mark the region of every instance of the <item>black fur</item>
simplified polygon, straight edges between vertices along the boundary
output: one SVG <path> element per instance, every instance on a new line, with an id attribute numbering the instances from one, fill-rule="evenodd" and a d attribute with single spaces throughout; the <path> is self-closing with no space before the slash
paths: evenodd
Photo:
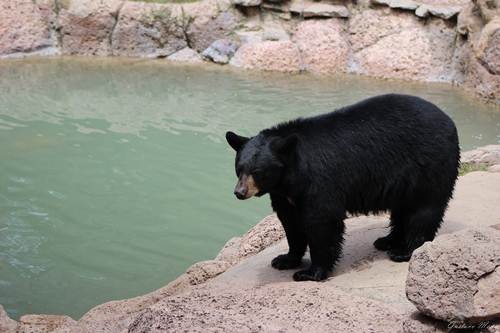
<path id="1" fill-rule="evenodd" d="M 388 236 L 376 240 L 374 244 L 380 250 L 389 251 L 389 256 L 396 261 L 408 261 L 414 249 L 433 239 L 440 225 L 458 174 L 460 154 L 456 127 L 451 119 L 436 106 L 418 97 L 394 94 L 374 97 L 327 114 L 290 121 L 262 131 L 253 138 L 239 137 L 229 131 L 225 138 L 237 150 L 236 171 L 238 176 L 244 173 L 252 175 L 259 189 L 258 195 L 270 194 L 272 205 L 284 227 L 289 245 L 289 252 L 274 259 L 271 265 L 278 269 L 290 269 L 299 266 L 307 246 L 310 250 L 311 266 L 306 270 L 295 272 L 294 280 L 324 280 L 341 254 L 346 213 L 355 214 L 377 213 L 391 211 L 391 230 Z"/>

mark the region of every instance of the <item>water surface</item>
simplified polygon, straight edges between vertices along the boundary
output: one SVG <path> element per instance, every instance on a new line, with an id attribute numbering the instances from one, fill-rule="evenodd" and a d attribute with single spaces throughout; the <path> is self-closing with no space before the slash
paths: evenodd
<path id="1" fill-rule="evenodd" d="M 26 313 L 63 313 L 78 318 L 94 305 L 110 300 L 131 297 L 148 292 L 164 285 L 180 274 L 192 263 L 214 257 L 226 240 L 247 230 L 270 211 L 268 199 L 237 201 L 232 194 L 235 178 L 233 168 L 234 154 L 224 141 L 224 131 L 233 130 L 249 135 L 282 120 L 326 112 L 369 96 L 390 92 L 410 93 L 429 99 L 444 109 L 458 125 L 462 149 L 500 142 L 500 110 L 479 103 L 465 96 L 455 88 L 438 84 L 416 84 L 374 80 L 352 76 L 318 77 L 306 75 L 254 74 L 215 67 L 204 68 L 173 66 L 161 61 L 103 59 L 45 59 L 0 61 L 0 302 L 14 318 Z"/>

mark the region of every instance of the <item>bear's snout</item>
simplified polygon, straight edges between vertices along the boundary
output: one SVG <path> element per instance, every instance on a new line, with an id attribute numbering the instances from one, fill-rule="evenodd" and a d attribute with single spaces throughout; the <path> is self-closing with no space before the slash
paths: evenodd
<path id="1" fill-rule="evenodd" d="M 234 190 L 234 193 L 237 198 L 241 200 L 247 199 L 253 196 L 259 192 L 259 191 L 252 176 L 253 175 L 249 175 L 243 174 L 238 181 Z"/>

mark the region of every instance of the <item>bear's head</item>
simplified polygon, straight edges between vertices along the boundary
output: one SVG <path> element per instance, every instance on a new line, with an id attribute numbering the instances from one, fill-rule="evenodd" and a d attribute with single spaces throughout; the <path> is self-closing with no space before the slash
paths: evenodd
<path id="1" fill-rule="evenodd" d="M 251 138 L 240 136 L 232 132 L 226 132 L 226 139 L 229 144 L 236 152 L 235 169 L 238 181 L 235 187 L 234 193 L 238 199 L 244 200 L 254 196 L 261 196 L 272 191 L 277 189 L 282 179 L 297 139 L 295 135 L 293 135 L 283 138 L 275 136 L 267 136 L 261 133 Z"/>

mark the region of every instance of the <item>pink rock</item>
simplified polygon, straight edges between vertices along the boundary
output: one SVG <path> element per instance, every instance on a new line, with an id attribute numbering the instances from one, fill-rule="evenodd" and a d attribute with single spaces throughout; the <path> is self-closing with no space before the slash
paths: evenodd
<path id="1" fill-rule="evenodd" d="M 52 4 L 47 1 L 41 1 L 41 3 L 37 3 L 31 0 L 2 0 L 0 3 L 0 55 L 6 55 L 20 53 L 34 52 L 55 46 L 55 40 L 51 33 L 50 25 L 53 18 L 52 8 Z"/>
<path id="2" fill-rule="evenodd" d="M 128 328 L 129 333 L 148 332 L 290 332 L 341 332 L 348 333 L 371 332 L 400 332 L 402 316 L 385 304 L 369 299 L 346 293 L 338 287 L 315 283 L 282 282 L 247 288 L 234 287 L 229 284 L 223 288 L 218 288 L 201 285 L 182 295 L 167 298 L 146 309 L 135 318 Z"/>
<path id="3" fill-rule="evenodd" d="M 67 7 L 61 7 L 59 11 L 59 24 L 61 27 L 61 36 L 63 53 L 69 54 L 90 55 L 98 55 L 103 56 L 111 54 L 111 35 L 116 24 L 119 12 L 124 3 L 123 0 L 110 0 L 105 2 L 98 0 L 81 0 L 77 1 L 71 1 Z"/>
<path id="4" fill-rule="evenodd" d="M 265 42 L 245 44 L 240 47 L 231 60 L 230 64 L 237 67 L 241 67 L 247 69 L 252 69 L 268 71 L 293 72 L 299 72 L 302 68 L 300 60 L 300 55 L 298 47 L 293 43 L 289 41 L 263 41 Z"/>
<path id="5" fill-rule="evenodd" d="M 174 10 L 172 6 L 152 3 L 130 2 L 126 2 L 122 8 L 119 15 L 118 22 L 111 37 L 111 42 L 113 55 L 139 57 L 153 57 L 168 56 L 186 47 L 187 45 L 178 12 Z"/>
<path id="6" fill-rule="evenodd" d="M 350 47 L 346 35 L 343 22 L 337 19 L 330 19 L 328 20 L 309 20 L 301 22 L 298 26 L 293 38 L 299 49 L 304 69 L 314 73 L 332 73 L 345 72 L 350 51 Z"/>
<path id="7" fill-rule="evenodd" d="M 68 316 L 62 315 L 40 315 L 35 314 L 31 315 L 26 315 L 22 316 L 19 320 L 19 325 L 17 329 L 18 332 L 31 332 L 35 333 L 56 332 L 60 332 L 83 333 L 81 329 L 77 327 L 77 322 Z"/>
<path id="8" fill-rule="evenodd" d="M 453 81 L 453 58 L 456 35 L 456 31 L 441 20 L 434 20 L 425 25 L 419 25 L 415 27 L 409 27 L 382 37 L 355 54 L 351 72 L 384 78 L 395 78 L 409 80 L 444 82 Z"/>
<path id="9" fill-rule="evenodd" d="M 192 49 L 188 47 L 185 48 L 169 56 L 167 59 L 172 61 L 188 63 L 202 63 L 203 61 L 201 56 L 197 52 Z"/>
<path id="10" fill-rule="evenodd" d="M 500 231 L 493 228 L 474 228 L 440 236 L 432 242 L 428 242 L 414 252 L 409 264 L 409 270 L 406 285 L 406 293 L 409 300 L 423 313 L 433 318 L 448 321 L 458 320 L 460 321 L 477 322 L 494 319 L 500 316 Z"/>
<path id="11" fill-rule="evenodd" d="M 390 35 L 396 34 L 404 30 L 416 29 L 422 26 L 419 20 L 412 14 L 404 12 L 386 11 L 370 9 L 365 9 L 360 11 L 354 12 L 348 23 L 348 28 L 350 36 L 350 42 L 355 52 L 375 44 L 380 40 Z"/>
<path id="12" fill-rule="evenodd" d="M 484 26 L 480 32 L 469 37 L 471 39 L 472 49 L 466 74 L 466 79 L 465 86 L 472 89 L 479 96 L 500 105 L 500 19 L 494 19 Z M 479 36 L 474 38 L 475 35 Z"/>

